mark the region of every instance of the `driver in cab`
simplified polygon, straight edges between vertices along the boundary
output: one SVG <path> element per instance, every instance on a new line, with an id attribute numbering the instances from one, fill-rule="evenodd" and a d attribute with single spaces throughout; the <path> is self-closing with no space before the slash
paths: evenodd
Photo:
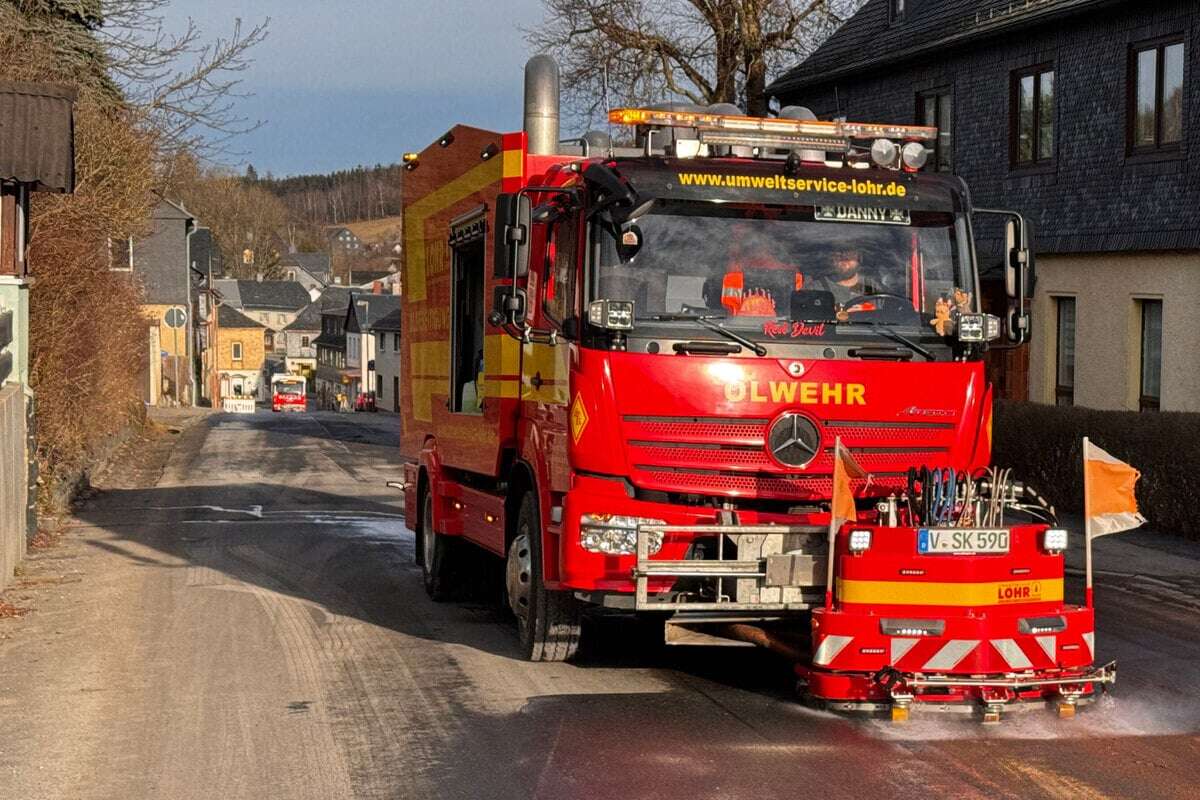
<path id="1" fill-rule="evenodd" d="M 856 247 L 841 247 L 831 252 L 830 269 L 804 285 L 805 290 L 826 291 L 831 294 L 837 307 L 844 309 L 850 301 L 872 292 L 867 285 L 862 274 L 861 255 Z"/>

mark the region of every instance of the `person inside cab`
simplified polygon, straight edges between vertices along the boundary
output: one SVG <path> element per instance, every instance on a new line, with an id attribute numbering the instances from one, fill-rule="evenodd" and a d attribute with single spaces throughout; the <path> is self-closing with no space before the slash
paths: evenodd
<path id="1" fill-rule="evenodd" d="M 862 271 L 861 254 L 857 247 L 847 246 L 837 248 L 831 253 L 829 270 L 806 283 L 804 288 L 813 291 L 828 291 L 832 296 L 837 306 L 844 308 L 851 300 L 873 292 L 866 282 Z"/>

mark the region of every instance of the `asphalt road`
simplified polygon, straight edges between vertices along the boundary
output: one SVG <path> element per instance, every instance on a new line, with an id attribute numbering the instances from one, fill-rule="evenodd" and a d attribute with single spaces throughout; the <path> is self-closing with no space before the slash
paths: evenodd
<path id="1" fill-rule="evenodd" d="M 423 593 L 398 495 L 383 482 L 398 475 L 395 415 L 282 414 L 198 415 L 175 420 L 182 432 L 149 437 L 97 483 L 101 490 L 79 507 L 59 546 L 34 552 L 8 602 L 32 609 L 20 619 L 0 620 L 0 796 L 7 798 L 753 798 L 972 797 L 991 798 L 1196 797 L 1198 789 L 1200 562 L 1196 549 L 1152 537 L 1103 544 L 1100 554 L 1098 656 L 1121 660 L 1120 680 L 1111 697 L 1067 722 L 1037 711 L 990 728 L 958 717 L 918 716 L 906 726 L 836 717 L 794 703 L 789 667 L 769 654 L 738 648 L 664 648 L 646 626 L 610 622 L 593 630 L 597 643 L 577 665 L 524 663 L 516 655 L 515 635 L 503 614 L 484 601 L 435 605 Z"/>

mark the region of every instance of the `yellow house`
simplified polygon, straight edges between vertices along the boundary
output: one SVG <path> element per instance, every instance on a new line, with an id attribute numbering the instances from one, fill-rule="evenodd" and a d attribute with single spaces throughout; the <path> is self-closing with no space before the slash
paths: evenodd
<path id="1" fill-rule="evenodd" d="M 229 306 L 221 305 L 218 309 L 214 348 L 220 398 L 235 397 L 248 397 L 265 400 L 265 392 L 270 389 L 265 383 L 262 373 L 265 361 L 265 327 Z"/>

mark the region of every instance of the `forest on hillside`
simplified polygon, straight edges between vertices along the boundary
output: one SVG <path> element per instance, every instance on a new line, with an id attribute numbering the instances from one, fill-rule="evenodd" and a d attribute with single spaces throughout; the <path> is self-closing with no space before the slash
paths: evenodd
<path id="1" fill-rule="evenodd" d="M 278 178 L 268 175 L 260 178 L 252 164 L 246 168 L 245 180 L 269 192 L 279 198 L 288 210 L 288 217 L 292 222 L 315 227 L 394 216 L 400 213 L 401 187 L 403 171 L 402 164 L 368 166 L 360 166 L 327 174 L 313 174 Z"/>

